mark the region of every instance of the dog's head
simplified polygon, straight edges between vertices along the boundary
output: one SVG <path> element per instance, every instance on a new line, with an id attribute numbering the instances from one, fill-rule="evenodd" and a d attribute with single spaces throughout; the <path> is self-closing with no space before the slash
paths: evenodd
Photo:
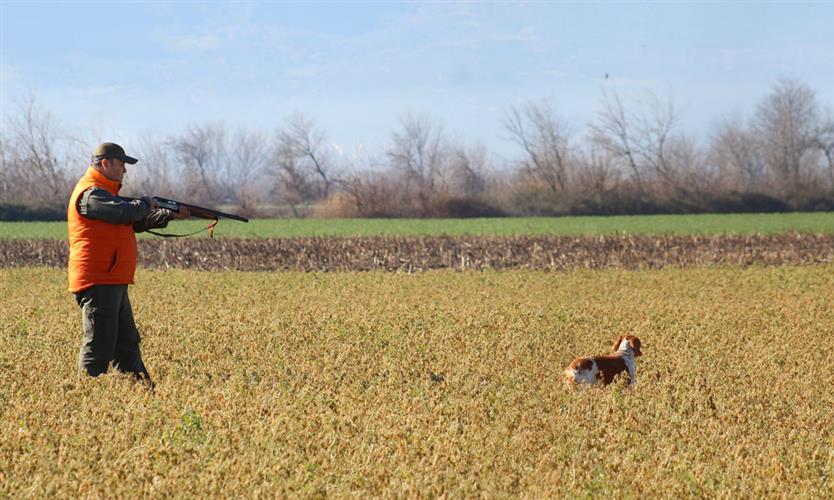
<path id="1" fill-rule="evenodd" d="M 627 342 L 635 357 L 642 356 L 641 347 L 641 342 L 639 338 L 633 335 L 624 335 L 620 336 L 614 344 L 612 350 L 615 351 L 620 351 L 623 342 Z"/>

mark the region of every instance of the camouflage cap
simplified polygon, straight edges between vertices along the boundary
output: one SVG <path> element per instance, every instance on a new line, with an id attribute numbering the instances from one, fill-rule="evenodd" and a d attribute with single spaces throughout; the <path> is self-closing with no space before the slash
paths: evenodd
<path id="1" fill-rule="evenodd" d="M 128 156 L 123 148 L 117 144 L 109 142 L 105 142 L 97 146 L 93 155 L 93 161 L 108 158 L 114 158 L 119 159 L 129 164 L 134 164 L 138 162 L 138 159 Z"/>

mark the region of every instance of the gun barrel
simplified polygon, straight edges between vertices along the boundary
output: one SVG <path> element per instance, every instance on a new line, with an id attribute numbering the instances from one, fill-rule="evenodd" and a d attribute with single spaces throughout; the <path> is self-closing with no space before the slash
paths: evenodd
<path id="1" fill-rule="evenodd" d="M 179 207 L 186 207 L 196 216 L 206 218 L 217 218 L 222 217 L 249 223 L 249 219 L 238 215 L 223 212 L 207 208 L 185 203 L 159 197 L 152 198 L 158 203 L 160 207 L 167 208 L 174 210 L 179 210 Z"/>
<path id="2" fill-rule="evenodd" d="M 174 200 L 158 197 L 153 197 L 152 200 L 156 202 L 160 208 L 164 208 L 174 211 L 179 211 L 181 207 L 187 207 L 193 216 L 208 219 L 226 218 L 248 223 L 249 219 L 239 215 L 227 213 L 203 207 L 180 202 Z M 124 199 L 130 201 L 136 198 L 121 197 Z"/>
<path id="3" fill-rule="evenodd" d="M 185 206 L 190 210 L 192 214 L 198 215 L 201 213 L 207 214 L 209 218 L 213 217 L 216 218 L 220 217 L 227 218 L 244 222 L 249 222 L 248 218 L 234 214 L 227 213 L 220 211 L 205 208 L 193 205 L 182 203 L 180 203 L 180 206 Z"/>

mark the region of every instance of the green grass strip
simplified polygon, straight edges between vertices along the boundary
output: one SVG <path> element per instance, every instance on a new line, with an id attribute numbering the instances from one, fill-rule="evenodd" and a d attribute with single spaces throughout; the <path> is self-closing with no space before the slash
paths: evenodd
<path id="1" fill-rule="evenodd" d="M 642 215 L 638 216 L 590 216 L 522 218 L 446 219 L 256 219 L 247 224 L 229 220 L 222 220 L 215 230 L 215 237 L 252 238 L 265 238 L 331 236 L 516 235 L 581 235 L 628 234 L 774 234 L 792 231 L 827 234 L 834 233 L 834 212 L 818 212 L 812 213 L 759 214 Z M 0 222 L 0 239 L 66 239 L 66 222 Z M 172 222 L 164 232 L 183 233 L 194 231 L 206 225 L 203 220 Z M 195 237 L 208 237 L 207 231 Z"/>

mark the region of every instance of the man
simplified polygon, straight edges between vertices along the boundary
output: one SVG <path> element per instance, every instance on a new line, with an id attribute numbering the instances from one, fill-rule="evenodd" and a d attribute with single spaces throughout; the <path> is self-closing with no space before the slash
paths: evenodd
<path id="1" fill-rule="evenodd" d="M 92 163 L 74 189 L 69 202 L 67 215 L 69 243 L 68 285 L 82 311 L 83 335 L 79 364 L 80 371 L 94 377 L 106 372 L 111 362 L 119 371 L 132 374 L 153 388 L 153 383 L 141 357 L 139 332 L 136 327 L 128 294 L 128 284 L 133 284 L 137 255 L 136 232 L 165 227 L 172 219 L 184 219 L 190 215 L 185 207 L 179 213 L 159 208 L 148 198 L 128 202 L 118 196 L 126 169 L 125 164 L 135 164 L 138 160 L 127 155 L 121 146 L 110 142 L 98 145 L 92 158 Z"/>

